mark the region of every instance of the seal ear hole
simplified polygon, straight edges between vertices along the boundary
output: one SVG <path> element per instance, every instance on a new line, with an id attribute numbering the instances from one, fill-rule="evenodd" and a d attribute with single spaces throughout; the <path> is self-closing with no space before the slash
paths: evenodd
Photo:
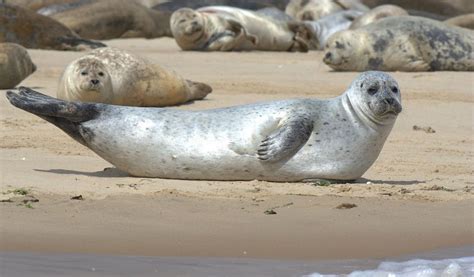
<path id="1" fill-rule="evenodd" d="M 363 85 L 365 84 L 361 83 L 360 86 L 360 88 L 363 88 Z"/>
<path id="2" fill-rule="evenodd" d="M 396 87 L 392 87 L 392 89 L 391 89 L 394 94 L 395 92 L 395 94 L 399 92 L 398 88 Z"/>
<path id="3" fill-rule="evenodd" d="M 373 95 L 377 93 L 379 88 L 377 85 L 374 85 L 372 86 L 367 89 L 367 92 L 369 95 Z"/>
<path id="4" fill-rule="evenodd" d="M 87 75 L 88 73 L 86 71 L 82 71 L 81 74 L 83 76 Z"/>

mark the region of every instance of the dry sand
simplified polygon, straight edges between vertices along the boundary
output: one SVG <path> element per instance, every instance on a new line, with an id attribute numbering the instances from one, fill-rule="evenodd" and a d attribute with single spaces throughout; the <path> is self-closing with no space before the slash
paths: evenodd
<path id="1" fill-rule="evenodd" d="M 379 158 L 358 183 L 324 186 L 296 183 L 192 181 L 138 178 L 128 177 L 52 125 L 9 104 L 3 94 L 0 98 L 0 147 L 1 159 L 0 208 L 0 250 L 126 254 L 133 255 L 248 257 L 290 259 L 317 259 L 385 257 L 446 247 L 474 244 L 473 116 L 474 73 L 448 72 L 396 73 L 392 75 L 400 84 L 404 108 Z M 182 106 L 177 109 L 199 109 L 219 107 L 276 99 L 313 97 L 328 98 L 341 94 L 358 73 L 334 73 L 321 62 L 322 52 L 298 53 L 215 53 L 181 52 L 172 39 L 140 40 L 141 39 L 107 41 L 108 45 L 122 48 L 146 57 L 193 80 L 209 83 L 215 91 L 205 100 Z M 85 53 L 29 50 L 39 70 L 21 84 L 54 96 L 61 72 L 68 63 Z M 357 204 L 353 209 L 336 209 L 342 203 Z M 415 125 L 423 128 L 431 127 L 435 133 L 412 129 Z M 18 195 L 17 189 L 25 189 L 28 196 Z M 263 212 L 272 209 L 278 214 L 268 215 Z M 69 199 L 81 195 L 84 200 Z"/>

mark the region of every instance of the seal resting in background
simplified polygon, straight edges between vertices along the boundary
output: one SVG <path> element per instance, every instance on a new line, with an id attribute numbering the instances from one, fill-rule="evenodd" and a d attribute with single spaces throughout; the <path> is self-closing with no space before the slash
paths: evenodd
<path id="1" fill-rule="evenodd" d="M 183 179 L 228 180 L 307 181 L 317 179 L 342 180 L 353 180 L 359 178 L 376 160 L 402 108 L 400 90 L 396 81 L 384 72 L 364 72 L 355 79 L 345 93 L 338 97 L 324 100 L 310 99 L 298 99 L 264 102 L 246 105 L 199 111 L 191 111 L 166 108 L 140 108 L 91 103 L 67 102 L 43 95 L 26 88 L 20 88 L 20 93 L 7 92 L 7 97 L 14 106 L 37 115 L 53 124 L 118 168 L 134 176 Z"/>
<path id="2" fill-rule="evenodd" d="M 294 18 L 298 20 L 312 21 L 316 21 L 320 19 L 325 16 L 341 11 L 346 10 L 355 10 L 363 12 L 369 11 L 369 8 L 364 5 L 358 0 L 291 0 L 286 7 L 285 12 Z"/>
<path id="3" fill-rule="evenodd" d="M 397 6 L 393 5 L 383 5 L 375 8 L 354 20 L 351 25 L 349 29 L 356 29 L 361 27 L 372 23 L 383 18 L 394 16 L 409 16 L 408 12 L 401 8 Z"/>
<path id="4" fill-rule="evenodd" d="M 470 13 L 468 14 L 462 15 L 451 18 L 448 19 L 443 22 L 446 24 L 456 26 L 469 29 L 474 30 L 474 13 Z"/>
<path id="5" fill-rule="evenodd" d="M 318 20 L 314 21 L 306 21 L 303 23 L 307 26 L 307 30 L 310 30 L 308 34 L 308 39 L 311 43 L 310 49 L 323 50 L 326 43 L 329 38 L 334 34 L 340 31 L 347 30 L 351 25 L 358 17 L 363 15 L 363 12 L 352 10 L 348 10 L 346 11 L 341 11 L 325 16 Z"/>
<path id="6" fill-rule="evenodd" d="M 209 6 L 225 6 L 241 8 L 241 9 L 256 10 L 273 7 L 283 10 L 287 4 L 288 0 L 170 0 L 153 6 L 153 9 L 172 12 L 182 8 L 198 9 L 199 8 Z"/>
<path id="7" fill-rule="evenodd" d="M 94 1 L 50 15 L 52 18 L 60 22 L 74 31 L 82 37 L 90 39 L 106 40 L 117 38 L 134 38 L 138 37 L 149 38 L 153 38 L 165 36 L 171 36 L 171 32 L 169 24 L 171 13 L 160 12 L 153 10 L 133 1 L 125 0 L 103 0 L 99 1 Z M 70 4 L 64 4 L 63 6 L 72 5 Z"/>
<path id="8" fill-rule="evenodd" d="M 57 94 L 58 98 L 70 101 L 96 102 L 120 105 L 139 106 L 161 106 L 176 105 L 195 100 L 202 99 L 213 90 L 206 84 L 185 80 L 174 72 L 166 70 L 141 58 L 119 49 L 113 48 L 101 48 L 93 51 L 69 64 L 62 75 Z"/>
<path id="9" fill-rule="evenodd" d="M 5 4 L 0 4 L 0 42 L 10 42 L 19 44 L 27 48 L 65 50 L 75 50 L 77 51 L 94 49 L 100 47 L 106 47 L 103 43 L 82 38 L 62 24 L 48 17 L 38 14 L 33 11 L 16 6 Z"/>
<path id="10" fill-rule="evenodd" d="M 31 74 L 36 71 L 36 66 L 32 61 L 26 49 L 18 44 L 10 43 L 0 43 L 0 89 L 9 89 L 13 88 Z"/>
<path id="11" fill-rule="evenodd" d="M 184 8 L 173 13 L 170 20 L 172 34 L 180 48 L 184 50 L 213 51 L 233 51 L 252 50 L 275 51 L 308 51 L 308 45 L 306 41 L 297 35 L 297 29 L 301 26 L 297 23 L 291 23 L 286 20 L 280 21 L 270 16 L 262 15 L 256 12 L 237 8 L 218 6 L 212 6 L 195 10 Z"/>
<path id="12" fill-rule="evenodd" d="M 354 30 L 346 30 L 333 35 L 327 43 L 323 61 L 336 71 L 361 71 L 372 70 L 395 71 L 474 71 L 474 31 L 467 29 L 447 25 L 437 21 L 426 18 L 407 16 L 385 18 L 373 23 Z"/>

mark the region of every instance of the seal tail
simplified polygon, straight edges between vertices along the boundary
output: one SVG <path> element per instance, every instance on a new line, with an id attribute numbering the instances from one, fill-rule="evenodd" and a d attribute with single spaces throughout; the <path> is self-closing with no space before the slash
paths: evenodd
<path id="1" fill-rule="evenodd" d="M 83 144 L 86 144 L 80 132 L 80 124 L 98 117 L 99 113 L 98 104 L 75 102 L 68 102 L 45 95 L 26 87 L 20 87 L 18 94 L 11 91 L 7 91 L 6 96 L 10 103 L 14 106 L 21 109 L 36 115 L 49 122 L 57 126 L 76 140 Z"/>

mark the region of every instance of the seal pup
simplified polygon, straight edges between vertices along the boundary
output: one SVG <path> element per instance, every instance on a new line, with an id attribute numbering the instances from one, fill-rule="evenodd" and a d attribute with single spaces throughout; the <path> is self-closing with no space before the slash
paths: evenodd
<path id="1" fill-rule="evenodd" d="M 342 96 L 326 100 L 310 99 L 295 99 L 265 102 L 239 106 L 199 111 L 180 110 L 167 108 L 140 108 L 91 103 L 67 102 L 37 93 L 27 88 L 20 88 L 20 93 L 7 92 L 7 97 L 14 106 L 39 116 L 60 128 L 76 140 L 86 146 L 121 170 L 135 176 L 182 179 L 227 180 L 308 181 L 315 179 L 352 180 L 359 178 L 376 160 L 402 108 L 399 85 L 391 76 L 382 72 L 365 72 L 358 76 Z"/>
<path id="2" fill-rule="evenodd" d="M 446 24 L 456 26 L 469 29 L 474 30 L 474 13 L 469 13 L 471 14 L 467 14 L 454 17 L 448 19 L 443 22 Z"/>
<path id="3" fill-rule="evenodd" d="M 147 38 L 154 38 L 166 36 L 171 36 L 171 32 L 169 22 L 171 14 L 150 9 L 134 1 L 124 0 L 101 0 L 82 4 L 74 8 L 64 10 L 50 17 L 60 22 L 75 32 L 82 37 L 90 39 L 105 40 L 117 38 L 134 38 L 138 37 Z"/>
<path id="4" fill-rule="evenodd" d="M 106 46 L 103 43 L 91 40 L 83 39 L 64 25 L 48 17 L 38 14 L 33 11 L 12 5 L 4 4 L 0 4 L 0 42 L 7 42 L 16 43 L 28 48 L 43 49 L 66 50 L 73 50 L 77 51 L 93 49 Z"/>
<path id="5" fill-rule="evenodd" d="M 355 10 L 365 12 L 370 9 L 367 7 L 358 0 L 291 0 L 285 8 L 285 12 L 294 18 L 298 20 L 311 21 L 315 21 L 320 19 L 325 16 L 329 15 L 333 13 L 345 10 Z"/>
<path id="6" fill-rule="evenodd" d="M 347 30 L 351 25 L 356 18 L 363 15 L 363 12 L 352 10 L 344 10 L 325 16 L 318 20 L 314 21 L 306 21 L 304 22 L 307 27 L 307 30 L 310 30 L 308 34 L 309 38 L 308 39 L 311 43 L 310 49 L 323 50 L 326 43 L 329 38 L 334 34 L 340 31 Z"/>
<path id="7" fill-rule="evenodd" d="M 36 71 L 36 65 L 32 61 L 26 49 L 18 44 L 10 43 L 0 43 L 0 89 L 9 89 L 13 88 L 31 74 Z"/>
<path id="8" fill-rule="evenodd" d="M 158 65 L 149 62 L 128 52 L 114 48 L 101 48 L 90 52 L 86 55 L 71 62 L 66 68 L 61 78 L 57 94 L 58 98 L 70 101 L 95 102 L 119 105 L 138 106 L 165 106 L 182 104 L 189 101 L 202 99 L 212 91 L 211 87 L 203 83 L 186 80 L 174 72 L 166 70 Z"/>
<path id="9" fill-rule="evenodd" d="M 437 21 L 425 18 L 409 16 L 385 18 L 373 23 L 354 30 L 346 30 L 333 35 L 327 43 L 323 61 L 336 71 L 364 71 L 368 70 L 403 71 L 474 71 L 474 31 L 462 28 L 447 25 Z"/>
<path id="10" fill-rule="evenodd" d="M 400 7 L 393 5 L 383 5 L 375 8 L 366 13 L 362 16 L 359 17 L 352 22 L 349 29 L 356 29 L 361 27 L 372 23 L 383 18 L 393 16 L 409 16 L 408 12 Z"/>
<path id="11" fill-rule="evenodd" d="M 215 51 L 233 51 L 252 50 L 275 51 L 299 51 L 306 52 L 308 49 L 307 41 L 298 36 L 297 29 L 300 24 L 276 20 L 269 16 L 261 15 L 252 11 L 237 8 L 218 6 L 212 6 L 194 10 L 186 8 L 180 9 L 173 13 L 170 21 L 172 34 L 178 44 L 182 50 Z"/>

